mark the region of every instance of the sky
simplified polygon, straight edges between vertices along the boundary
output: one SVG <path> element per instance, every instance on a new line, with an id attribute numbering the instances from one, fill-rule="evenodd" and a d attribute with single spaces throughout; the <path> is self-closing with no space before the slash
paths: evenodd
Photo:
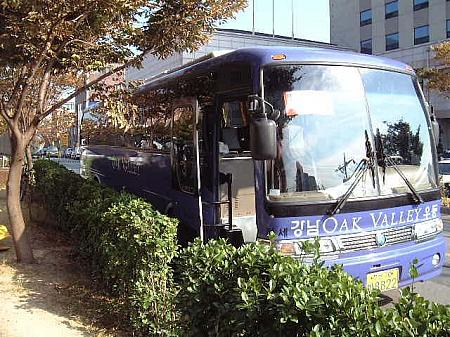
<path id="1" fill-rule="evenodd" d="M 255 12 L 255 31 L 270 34 L 274 31 L 276 35 L 292 36 L 292 30 L 294 30 L 294 37 L 299 38 L 324 42 L 329 42 L 330 38 L 329 9 L 329 0 L 248 0 L 248 7 L 243 11 L 237 14 L 236 19 L 230 20 L 226 23 L 220 26 L 220 28 L 238 29 L 252 31 L 253 21 L 253 7 Z M 292 7 L 294 15 L 294 24 L 292 28 Z"/>

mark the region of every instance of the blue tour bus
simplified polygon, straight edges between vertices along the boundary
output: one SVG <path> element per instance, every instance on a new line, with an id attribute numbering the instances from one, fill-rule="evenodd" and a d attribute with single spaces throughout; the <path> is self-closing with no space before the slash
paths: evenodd
<path id="1" fill-rule="evenodd" d="M 91 139 L 82 156 L 82 171 L 84 175 L 119 189 L 124 188 L 147 199 L 162 212 L 181 219 L 180 238 L 186 240 L 199 236 L 206 239 L 225 235 L 234 244 L 267 239 L 270 232 L 277 234 L 277 247 L 282 253 L 296 257 L 302 256 L 301 241 L 319 237 L 321 257 L 327 265 L 338 263 L 370 288 L 391 289 L 411 283 L 409 264 L 418 258 L 419 282 L 441 273 L 446 251 L 446 244 L 442 231 L 434 133 L 435 122 L 431 121 L 424 98 L 412 68 L 393 60 L 337 50 L 316 48 L 262 47 L 241 49 L 218 55 L 209 55 L 150 80 L 137 90 L 135 97 L 140 109 L 131 132 Z"/>

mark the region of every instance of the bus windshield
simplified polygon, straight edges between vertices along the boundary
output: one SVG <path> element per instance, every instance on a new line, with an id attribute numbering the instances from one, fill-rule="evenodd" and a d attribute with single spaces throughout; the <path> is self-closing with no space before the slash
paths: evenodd
<path id="1" fill-rule="evenodd" d="M 297 200 L 304 201 L 337 199 L 345 193 L 354 180 L 358 178 L 358 184 L 352 191 L 350 198 L 368 197 L 407 193 L 410 189 L 394 167 L 400 170 L 416 190 L 420 191 L 436 187 L 435 169 L 433 165 L 430 138 L 423 102 L 414 78 L 406 74 L 375 69 L 341 66 L 309 65 L 278 65 L 264 68 L 264 97 L 278 112 L 278 157 L 267 165 L 267 193 L 271 200 Z M 374 157 L 376 147 L 378 159 L 367 165 L 369 157 Z"/>

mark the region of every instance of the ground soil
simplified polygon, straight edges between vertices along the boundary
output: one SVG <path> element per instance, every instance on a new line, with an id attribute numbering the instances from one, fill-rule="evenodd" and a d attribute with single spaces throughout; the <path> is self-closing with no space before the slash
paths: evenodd
<path id="1" fill-rule="evenodd" d="M 31 242 L 36 260 L 35 264 L 27 265 L 17 264 L 14 250 L 10 238 L 0 241 L 0 246 L 11 248 L 6 250 L 0 250 L 0 337 L 95 337 L 117 337 L 130 336 L 129 330 L 125 324 L 125 320 L 119 315 L 120 303 L 104 294 L 101 288 L 89 274 L 82 261 L 77 257 L 70 238 L 51 228 L 35 222 L 29 222 L 28 227 Z M 3 188 L 0 192 L 0 224 L 7 225 L 7 214 L 5 204 L 5 192 Z"/>

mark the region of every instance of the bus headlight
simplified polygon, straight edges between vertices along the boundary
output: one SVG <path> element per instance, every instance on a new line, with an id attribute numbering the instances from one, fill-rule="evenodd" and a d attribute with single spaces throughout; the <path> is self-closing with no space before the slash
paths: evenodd
<path id="1" fill-rule="evenodd" d="M 328 253 L 332 252 L 336 250 L 333 241 L 330 239 L 320 239 L 319 241 L 320 245 L 319 252 L 322 253 Z"/>
<path id="2" fill-rule="evenodd" d="M 321 254 L 325 254 L 330 253 L 336 251 L 336 247 L 332 240 L 328 238 L 323 238 L 319 239 L 319 253 Z M 305 253 L 302 248 L 302 242 L 305 242 L 303 241 L 299 241 L 296 246 L 296 254 L 299 255 L 305 255 Z M 311 240 L 304 240 L 309 242 L 314 243 L 314 239 L 309 239 Z M 315 252 L 308 252 L 307 254 L 309 255 Z"/>
<path id="3" fill-rule="evenodd" d="M 422 222 L 415 224 L 414 229 L 414 233 L 415 239 L 420 239 L 431 236 L 437 234 L 443 230 L 443 223 L 441 219 L 435 219 L 423 222 Z"/>
<path id="4" fill-rule="evenodd" d="M 281 254 L 291 256 L 289 255 L 294 255 L 296 252 L 295 246 L 296 248 L 296 242 L 277 242 L 276 244 L 276 248 Z"/>

